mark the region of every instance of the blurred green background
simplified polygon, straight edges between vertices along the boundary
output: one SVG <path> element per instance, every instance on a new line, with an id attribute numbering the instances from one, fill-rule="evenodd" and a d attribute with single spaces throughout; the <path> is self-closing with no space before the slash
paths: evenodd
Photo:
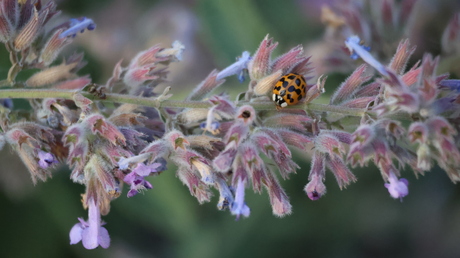
<path id="1" fill-rule="evenodd" d="M 124 194 L 112 204 L 111 212 L 104 219 L 112 241 L 109 249 L 85 250 L 81 244 L 69 246 L 68 233 L 79 217 L 88 218 L 80 204 L 80 194 L 84 192 L 84 186 L 73 184 L 69 179 L 69 168 L 61 167 L 48 182 L 33 185 L 25 168 L 9 148 L 5 148 L 0 154 L 0 257 L 221 257 L 460 257 L 460 188 L 450 182 L 445 173 L 437 168 L 417 180 L 411 171 L 403 171 L 403 176 L 410 180 L 410 193 L 402 202 L 390 198 L 379 173 L 373 166 L 354 170 L 359 181 L 340 191 L 331 173 L 327 174 L 328 193 L 319 201 L 311 202 L 303 191 L 309 173 L 309 160 L 305 153 L 295 153 L 296 159 L 301 168 L 290 180 L 281 182 L 289 196 L 293 207 L 293 214 L 282 219 L 272 216 L 267 193 L 260 195 L 247 191 L 247 203 L 251 209 L 251 217 L 237 221 L 228 213 L 216 210 L 217 196 L 209 203 L 200 206 L 175 176 L 174 166 L 160 176 L 150 179 L 153 189 L 129 199 Z M 83 50 L 88 64 L 79 74 L 90 74 L 96 83 L 105 83 L 118 59 L 124 58 L 124 66 L 138 52 L 159 42 L 167 48 L 176 38 L 185 44 L 184 62 L 172 64 L 170 82 L 162 86 L 171 85 L 177 98 L 197 84 L 214 68 L 221 69 L 232 63 L 245 49 L 253 53 L 264 36 L 268 33 L 280 43 L 275 52 L 276 56 L 301 43 L 305 47 L 322 36 L 323 29 L 319 21 L 319 6 L 326 1 L 202 0 L 162 1 L 140 0 L 134 1 L 118 0 L 80 1 L 60 0 L 57 5 L 63 12 L 57 23 L 71 17 L 86 16 L 95 19 L 97 30 L 79 35 L 75 43 L 64 51 L 63 55 Z M 438 1 L 420 0 L 419 7 L 423 16 L 419 22 L 423 35 L 414 40 L 419 47 L 418 58 L 424 50 L 439 54 L 439 36 L 449 17 L 458 7 L 457 1 Z M 247 86 L 239 84 L 235 78 L 229 78 L 222 89 L 232 92 L 240 91 Z M 9 66 L 6 50 L 0 51 L 0 76 L 4 79 Z M 328 81 L 328 94 L 347 76 L 342 74 L 332 74 Z"/>

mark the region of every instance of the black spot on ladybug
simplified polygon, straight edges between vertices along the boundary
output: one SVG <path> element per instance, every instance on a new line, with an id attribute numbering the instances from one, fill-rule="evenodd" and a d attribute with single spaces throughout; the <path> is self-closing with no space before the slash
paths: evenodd
<path id="1" fill-rule="evenodd" d="M 297 84 L 295 85 L 300 85 L 301 82 L 300 79 L 296 79 L 295 83 Z"/>
<path id="2" fill-rule="evenodd" d="M 276 88 L 274 89 L 278 91 L 281 90 L 281 86 L 277 86 L 279 87 L 274 87 Z"/>
<path id="3" fill-rule="evenodd" d="M 294 102 L 294 99 L 290 98 L 292 99 L 289 99 L 289 102 L 292 103 Z"/>
<path id="4" fill-rule="evenodd" d="M 291 99 L 291 94 L 287 94 L 287 99 Z"/>
<path id="5" fill-rule="evenodd" d="M 301 89 L 297 89 L 295 90 L 296 94 L 300 95 L 302 92 L 302 90 Z"/>
<path id="6" fill-rule="evenodd" d="M 295 87 L 294 86 L 290 86 L 288 89 L 288 92 L 294 92 L 295 91 Z"/>
<path id="7" fill-rule="evenodd" d="M 288 79 L 292 80 L 297 76 L 293 75 L 289 75 L 291 76 L 288 76 Z"/>
<path id="8" fill-rule="evenodd" d="M 283 77 L 278 81 L 283 82 L 285 81 L 285 78 Z"/>
<path id="9" fill-rule="evenodd" d="M 289 83 L 288 81 L 284 81 L 283 83 L 283 87 L 287 87 Z"/>
<path id="10" fill-rule="evenodd" d="M 297 99 L 299 102 L 302 98 L 302 96 L 300 94 Z"/>
<path id="11" fill-rule="evenodd" d="M 279 95 L 282 97 L 286 94 L 286 90 L 282 90 Z"/>

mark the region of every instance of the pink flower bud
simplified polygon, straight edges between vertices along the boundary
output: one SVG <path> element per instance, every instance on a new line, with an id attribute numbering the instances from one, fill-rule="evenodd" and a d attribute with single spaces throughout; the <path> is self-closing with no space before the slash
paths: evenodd
<path id="1" fill-rule="evenodd" d="M 260 96 L 265 95 L 269 95 L 269 93 L 271 93 L 273 89 L 273 85 L 275 85 L 279 80 L 283 74 L 282 70 L 277 70 L 277 71 L 270 74 L 258 80 L 256 85 L 254 87 L 254 94 Z"/>
<path id="2" fill-rule="evenodd" d="M 289 201 L 289 199 L 287 195 L 282 188 L 277 180 L 270 171 L 267 175 L 268 175 L 268 179 L 266 185 L 267 190 L 269 194 L 271 206 L 272 206 L 272 211 L 275 216 L 282 217 L 291 214 L 292 210 L 292 206 Z"/>
<path id="3" fill-rule="evenodd" d="M 409 59 L 414 52 L 416 48 L 415 46 L 410 46 L 409 39 L 404 39 L 406 40 L 401 40 L 399 44 L 395 54 L 392 59 L 389 65 L 389 69 L 390 68 L 396 72 L 396 74 L 401 74 L 405 71 L 406 65 L 409 60 Z"/>
<path id="4" fill-rule="evenodd" d="M 300 62 L 306 60 L 304 59 L 308 57 L 303 56 L 303 47 L 302 45 L 298 45 L 290 50 L 286 53 L 280 56 L 273 61 L 271 65 L 271 71 L 276 71 L 281 70 L 281 74 L 286 74 L 288 73 L 290 68 L 294 67 L 296 65 Z M 299 73 L 302 74 L 304 73 Z"/>
<path id="5" fill-rule="evenodd" d="M 44 13 L 39 14 L 35 8 L 34 7 L 32 16 L 28 22 L 22 28 L 16 36 L 13 42 L 13 46 L 16 51 L 20 51 L 26 48 L 31 45 L 38 35 L 40 30 L 42 29 L 43 24 L 45 21 L 46 17 Z"/>
<path id="6" fill-rule="evenodd" d="M 70 62 L 67 64 L 63 64 L 51 67 L 43 70 L 31 76 L 25 83 L 30 87 L 38 87 L 53 84 L 57 82 L 70 79 L 74 76 L 76 71 L 79 69 L 82 64 L 78 61 L 76 62 Z"/>
<path id="7" fill-rule="evenodd" d="M 328 157 L 327 156 L 326 161 L 327 167 L 332 171 L 337 181 L 340 188 L 340 189 L 344 188 L 352 182 L 356 182 L 357 179 L 341 159 Z"/>
<path id="8" fill-rule="evenodd" d="M 253 56 L 253 58 L 249 61 L 248 66 L 249 73 L 251 80 L 258 80 L 266 76 L 270 73 L 270 58 L 271 54 L 278 44 L 277 42 L 273 42 L 273 38 L 268 38 L 268 34 L 261 43 L 259 47 Z"/>
<path id="9" fill-rule="evenodd" d="M 216 170 L 216 171 L 224 173 L 228 171 L 230 169 L 236 155 L 237 151 L 237 146 L 235 141 L 231 141 L 225 148 L 213 161 L 213 166 Z"/>
<path id="10" fill-rule="evenodd" d="M 325 193 L 326 195 L 326 187 L 323 182 L 323 177 L 320 177 L 322 176 L 316 174 L 312 174 L 309 183 L 305 186 L 304 190 L 307 194 L 310 199 L 314 201 L 320 199 Z"/>
<path id="11" fill-rule="evenodd" d="M 176 150 L 179 148 L 186 150 L 186 149 L 190 144 L 183 134 L 179 131 L 177 130 L 173 130 L 163 137 L 171 145 L 174 150 Z"/>
<path id="12" fill-rule="evenodd" d="M 218 74 L 217 70 L 213 70 L 200 84 L 196 86 L 187 98 L 187 100 L 200 100 L 206 97 L 208 93 L 209 93 L 216 88 L 225 82 L 224 78 L 219 80 L 217 78 Z"/>
<path id="13" fill-rule="evenodd" d="M 353 97 L 353 93 L 364 83 L 370 80 L 372 76 L 366 75 L 367 65 L 361 65 L 345 80 L 335 92 L 331 98 L 330 103 L 333 104 L 338 104 Z"/>
<path id="14" fill-rule="evenodd" d="M 105 119 L 102 115 L 98 114 L 94 114 L 87 117 L 87 118 L 82 122 L 88 126 L 93 134 L 98 134 L 110 141 L 113 145 L 120 144 L 125 145 L 125 138 L 123 134 L 111 123 Z"/>
<path id="15" fill-rule="evenodd" d="M 199 176 L 194 173 L 191 169 L 182 166 L 178 168 L 177 174 L 179 178 L 182 182 L 184 184 L 189 188 L 190 194 L 196 198 L 200 204 L 204 203 L 205 202 L 209 202 L 212 195 L 212 193 L 207 185 L 202 182 Z"/>
<path id="16" fill-rule="evenodd" d="M 327 153 L 332 157 L 336 157 L 334 156 L 340 157 L 345 153 L 345 149 L 341 142 L 333 135 L 325 131 L 321 131 L 321 132 L 315 139 L 315 149 L 319 152 L 323 153 Z"/>
<path id="17" fill-rule="evenodd" d="M 410 141 L 412 142 L 416 142 L 423 143 L 427 142 L 429 135 L 429 130 L 426 124 L 421 122 L 413 122 L 410 126 L 408 132 L 408 136 Z"/>
<path id="18" fill-rule="evenodd" d="M 89 76 L 85 76 L 75 79 L 64 81 L 53 86 L 54 89 L 75 90 L 80 90 L 84 88 L 86 86 L 92 81 L 90 77 L 89 79 Z"/>
<path id="19" fill-rule="evenodd" d="M 45 67 L 50 65 L 56 58 L 60 52 L 64 47 L 72 42 L 71 38 L 63 37 L 62 39 L 60 36 L 64 29 L 57 29 L 51 37 L 46 43 L 42 49 L 41 53 L 40 54 L 39 61 L 41 64 L 42 62 Z"/>

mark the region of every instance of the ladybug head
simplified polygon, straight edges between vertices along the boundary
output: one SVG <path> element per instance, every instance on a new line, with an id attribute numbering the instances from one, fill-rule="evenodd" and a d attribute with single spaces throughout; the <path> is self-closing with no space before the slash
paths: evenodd
<path id="1" fill-rule="evenodd" d="M 283 108 L 287 106 L 288 104 L 284 99 L 282 96 L 283 95 L 279 95 L 274 93 L 272 97 L 272 99 L 275 103 L 278 106 Z M 285 93 L 284 89 L 281 93 L 280 91 L 281 94 L 284 93 L 283 96 Z"/>

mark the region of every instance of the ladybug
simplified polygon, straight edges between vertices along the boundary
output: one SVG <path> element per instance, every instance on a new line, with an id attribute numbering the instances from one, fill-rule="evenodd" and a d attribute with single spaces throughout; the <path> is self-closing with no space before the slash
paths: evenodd
<path id="1" fill-rule="evenodd" d="M 306 94 L 306 82 L 303 76 L 296 73 L 290 73 L 281 77 L 281 78 L 274 86 L 272 99 L 275 103 L 278 110 L 285 107 L 289 105 L 294 105 L 298 103 Z"/>

